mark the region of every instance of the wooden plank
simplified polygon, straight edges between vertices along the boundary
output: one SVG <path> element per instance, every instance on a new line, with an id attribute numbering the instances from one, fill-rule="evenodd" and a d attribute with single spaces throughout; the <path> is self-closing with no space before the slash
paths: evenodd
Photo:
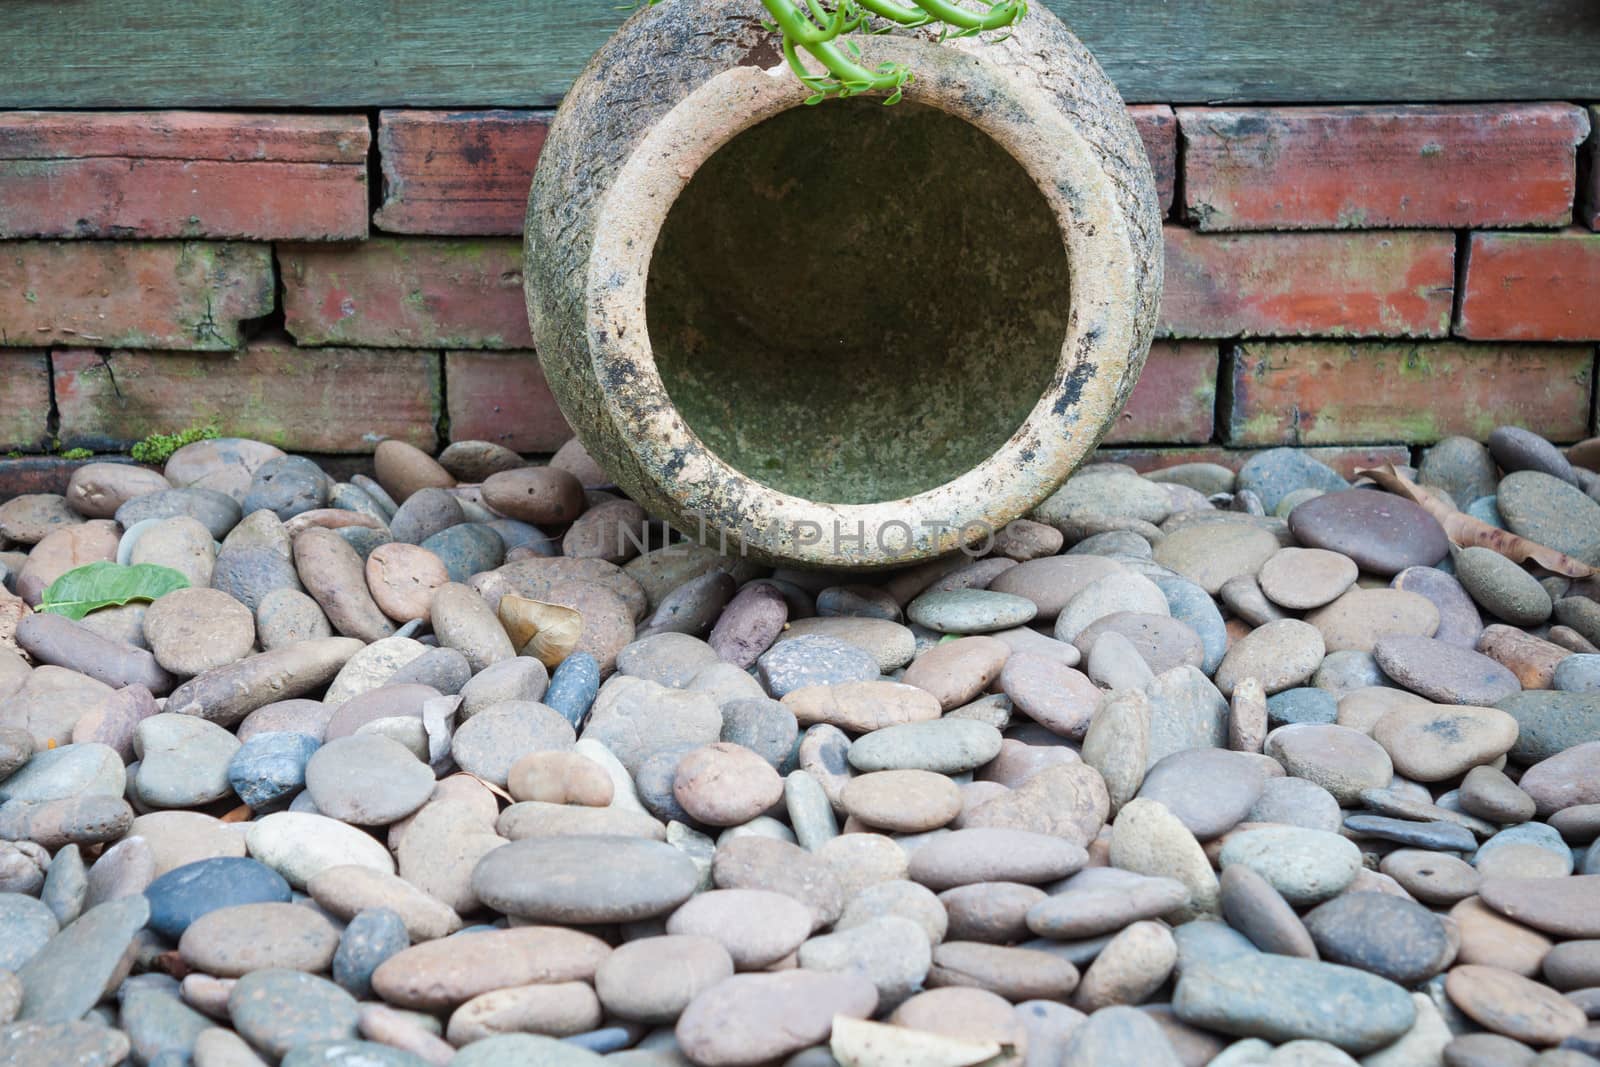
<path id="1" fill-rule="evenodd" d="M 6 24 L 26 29 L 8 36 L 7 62 L 0 65 L 0 108 L 298 107 L 313 106 L 539 107 L 555 105 L 582 65 L 627 13 L 615 0 L 477 0 L 473 3 L 372 0 L 176 0 L 158 5 L 141 0 L 8 0 Z M 1424 9 L 1359 0 L 1195 0 L 1131 3 L 1126 0 L 1046 0 L 1080 34 L 1131 103 L 1600 99 L 1600 5 L 1588 0 L 1436 0 Z"/>

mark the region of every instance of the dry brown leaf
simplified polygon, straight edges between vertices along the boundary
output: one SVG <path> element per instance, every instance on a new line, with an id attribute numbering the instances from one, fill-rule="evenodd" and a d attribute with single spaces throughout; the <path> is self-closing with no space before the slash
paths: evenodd
<path id="1" fill-rule="evenodd" d="M 582 615 L 576 610 L 563 606 L 541 602 L 513 594 L 506 594 L 500 598 L 498 610 L 499 620 L 519 653 L 537 658 L 552 671 L 575 649 L 583 628 Z"/>
<path id="2" fill-rule="evenodd" d="M 1423 491 L 1389 463 L 1377 468 L 1358 471 L 1358 475 L 1368 477 L 1384 488 L 1409 499 L 1425 509 L 1441 524 L 1452 543 L 1462 547 L 1485 547 L 1519 563 L 1532 562 L 1555 574 L 1573 578 L 1589 577 L 1597 573 L 1597 569 L 1554 549 L 1498 528 L 1457 510 L 1430 494 Z"/>

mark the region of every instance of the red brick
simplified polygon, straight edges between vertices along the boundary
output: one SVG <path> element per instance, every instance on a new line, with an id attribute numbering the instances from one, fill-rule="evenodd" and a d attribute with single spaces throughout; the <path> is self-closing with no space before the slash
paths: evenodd
<path id="1" fill-rule="evenodd" d="M 1261 453 L 1264 449 L 1232 449 L 1212 445 L 1188 448 L 1103 448 L 1096 453 L 1096 458 L 1124 463 L 1141 472 L 1158 470 L 1185 463 L 1200 462 L 1216 463 L 1237 470 L 1250 458 Z M 1350 447 L 1318 447 L 1302 449 L 1305 453 L 1330 466 L 1348 479 L 1355 471 L 1388 463 L 1403 465 L 1411 463 L 1410 447 L 1400 444 Z"/>
<path id="2" fill-rule="evenodd" d="M 1579 212 L 1582 219 L 1591 230 L 1600 230 L 1600 106 L 1589 108 L 1590 126 L 1590 136 L 1583 147 L 1580 159 L 1580 197 Z"/>
<path id="3" fill-rule="evenodd" d="M 530 349 L 531 344 L 522 288 L 521 243 L 511 239 L 449 240 L 379 238 L 348 246 L 280 245 L 277 249 L 283 277 L 287 329 L 300 344 L 393 347 Z"/>
<path id="4" fill-rule="evenodd" d="M 1166 105 L 1135 105 L 1128 108 L 1143 142 L 1153 170 L 1162 212 L 1164 216 L 1171 210 L 1175 197 L 1178 125 L 1174 110 Z"/>
<path id="5" fill-rule="evenodd" d="M 0 503 L 20 495 L 42 493 L 65 494 L 73 474 L 78 468 L 90 462 L 111 462 L 132 464 L 132 460 L 121 456 L 108 455 L 76 460 L 64 459 L 58 456 L 34 456 L 0 459 Z"/>
<path id="6" fill-rule="evenodd" d="M 0 243 L 0 345 L 57 344 L 191 350 L 229 350 L 241 344 L 240 321 L 267 315 L 274 307 L 274 276 L 270 246 L 235 243 L 189 242 L 26 242 Z"/>
<path id="7" fill-rule="evenodd" d="M 42 447 L 48 436 L 48 419 L 51 400 L 48 356 L 45 351 L 24 350 L 0 351 L 0 450 L 30 450 Z"/>
<path id="8" fill-rule="evenodd" d="M 1154 442 L 1173 444 L 1206 442 L 1212 439 L 1219 359 L 1217 344 L 1204 342 L 1157 342 L 1152 345 L 1147 363 L 1129 401 L 1105 439 L 1106 443 L 1119 444 Z"/>
<path id="9" fill-rule="evenodd" d="M 1181 108 L 1177 114 L 1184 140 L 1185 212 L 1203 230 L 1301 229 L 1409 227 L 1564 226 L 1572 219 L 1576 148 L 1588 133 L 1589 121 L 1581 107 L 1552 104 L 1369 106 L 1286 108 Z"/>
<path id="10" fill-rule="evenodd" d="M 395 233 L 453 235 L 521 235 L 532 175 L 548 130 L 551 112 L 498 110 L 457 112 L 394 110 L 380 112 L 378 142 L 383 171 L 384 199 L 373 220 L 380 229 Z"/>
<path id="11" fill-rule="evenodd" d="M 258 341 L 239 351 L 214 355 L 117 351 L 106 357 L 89 350 L 65 349 L 54 352 L 54 380 L 62 446 L 120 449 L 152 433 L 212 423 L 225 435 L 256 438 L 289 450 L 332 453 L 371 452 L 381 437 L 396 437 L 424 449 L 436 448 L 440 400 L 439 356 L 432 352 L 327 348 L 304 351 L 281 341 Z"/>
<path id="12" fill-rule="evenodd" d="M 1441 337 L 1448 334 L 1454 287 L 1455 237 L 1450 233 L 1309 233 L 1208 235 L 1169 225 L 1166 229 L 1165 287 L 1160 328 L 1161 335 L 1191 338 L 1250 336 Z"/>
<path id="13" fill-rule="evenodd" d="M 488 440 L 524 453 L 552 453 L 573 435 L 549 388 L 536 353 L 529 351 L 505 352 L 453 351 L 445 353 L 445 375 L 450 441 Z"/>
<path id="14" fill-rule="evenodd" d="M 1577 228 L 1551 234 L 1513 233 L 1472 233 L 1466 256 L 1464 290 L 1457 333 L 1468 338 L 1502 340 L 1600 340 L 1600 236 Z"/>
<path id="15" fill-rule="evenodd" d="M 367 233 L 366 153 L 371 139 L 367 119 L 360 115 L 262 115 L 184 112 L 77 113 L 71 112 L 0 112 L 0 237 L 328 239 L 363 238 Z"/>
<path id="16" fill-rule="evenodd" d="M 1224 436 L 1231 445 L 1302 445 L 1397 441 L 1424 444 L 1455 434 L 1483 440 L 1496 426 L 1523 425 L 1555 441 L 1578 440 L 1587 434 L 1595 352 L 1588 347 L 1480 345 L 1458 343 L 1388 344 L 1312 343 L 1248 343 L 1234 348 L 1223 370 L 1231 389 Z"/>

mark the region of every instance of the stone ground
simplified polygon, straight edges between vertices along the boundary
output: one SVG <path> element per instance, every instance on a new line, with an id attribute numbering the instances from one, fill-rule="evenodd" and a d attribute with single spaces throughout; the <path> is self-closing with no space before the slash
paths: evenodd
<path id="1" fill-rule="evenodd" d="M 437 460 L 396 441 L 378 447 L 375 478 L 336 484 L 311 462 L 244 439 L 187 445 L 161 471 L 107 463 L 79 468 L 66 494 L 20 496 L 0 508 L 0 1063 L 23 1065 L 584 1065 L 1097 1065 L 1590 1065 L 1600 1060 L 1600 594 L 1600 440 L 1562 451 L 1530 433 L 1503 428 L 1485 445 L 1454 437 L 1430 449 L 1413 476 L 1427 498 L 1571 556 L 1526 566 L 1489 547 L 1454 545 L 1430 510 L 1285 449 L 1255 457 L 1238 473 L 1201 463 L 1142 477 L 1109 463 L 1088 468 L 981 553 L 873 577 L 765 569 L 651 532 L 650 552 L 618 535 L 647 521 L 573 443 L 542 467 L 488 443 L 455 444 Z M 190 587 L 74 620 L 28 610 L 70 568 L 110 560 L 172 567 Z"/>

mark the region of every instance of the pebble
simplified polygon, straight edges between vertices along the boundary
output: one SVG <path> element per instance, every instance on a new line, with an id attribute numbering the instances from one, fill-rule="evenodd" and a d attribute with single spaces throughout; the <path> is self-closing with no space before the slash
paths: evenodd
<path id="1" fill-rule="evenodd" d="M 704 824 L 714 826 L 734 826 L 747 822 L 778 803 L 783 794 L 783 782 L 772 766 L 758 754 L 737 744 L 719 742 L 689 751 L 678 762 L 673 784 L 673 796 L 691 817 Z"/>
<path id="2" fill-rule="evenodd" d="M 1235 684 L 1246 677 L 1255 678 L 1268 695 L 1303 683 L 1311 678 L 1325 653 L 1324 637 L 1316 627 L 1295 619 L 1284 619 L 1261 625 L 1231 647 L 1215 674 L 1215 684 L 1224 697 L 1230 695 Z"/>
<path id="3" fill-rule="evenodd" d="M 1553 605 L 1549 594 L 1532 575 L 1510 559 L 1490 549 L 1473 546 L 1460 550 L 1455 557 L 1456 576 L 1466 590 L 1483 609 L 1507 622 L 1520 626 L 1535 626 L 1550 617 Z"/>
<path id="4" fill-rule="evenodd" d="M 761 681 L 769 693 L 779 699 L 796 690 L 810 686 L 839 684 L 844 682 L 876 680 L 880 674 L 876 660 L 865 650 L 834 637 L 808 635 L 779 643 L 758 658 L 757 664 Z"/>
<path id="5" fill-rule="evenodd" d="M 862 976 L 795 969 L 775 973 L 733 975 L 694 996 L 675 1027 L 676 1042 L 693 1062 L 726 1064 L 759 1063 L 780 1058 L 827 1040 L 836 1017 L 868 1018 L 877 1006 L 877 992 L 871 982 Z"/>
<path id="6" fill-rule="evenodd" d="M 1338 698 L 1327 689 L 1315 687 L 1296 687 L 1275 693 L 1265 701 L 1268 720 L 1272 725 L 1306 724 L 1329 724 L 1336 722 L 1338 711 Z"/>
<path id="7" fill-rule="evenodd" d="M 1389 754 L 1396 772 L 1414 781 L 1435 782 L 1459 777 L 1474 767 L 1491 762 L 1508 752 L 1516 740 L 1518 729 L 1515 719 L 1499 709 L 1439 705 L 1398 708 L 1387 713 L 1373 725 L 1372 737 Z"/>
<path id="8" fill-rule="evenodd" d="M 972 720 L 948 718 L 930 722 L 918 722 L 887 727 L 864 735 L 849 746 L 849 765 L 862 772 L 912 769 L 959 775 L 991 761 L 1000 752 L 1001 738 L 999 731 L 985 723 Z"/>
<path id="9" fill-rule="evenodd" d="M 1355 562 L 1341 553 L 1315 548 L 1281 548 L 1274 551 L 1261 567 L 1257 576 L 1262 590 L 1274 603 L 1291 610 L 1310 610 L 1333 602 L 1355 583 L 1359 570 Z"/>
<path id="10" fill-rule="evenodd" d="M 461 768 L 501 788 L 505 786 L 511 767 L 519 757 L 532 752 L 570 750 L 575 740 L 575 734 L 569 721 L 547 705 L 532 701 L 511 700 L 501 702 L 474 716 L 456 730 L 450 745 L 451 754 Z M 420 792 L 420 773 L 406 766 L 406 772 L 414 782 L 413 789 Z"/>
<path id="11" fill-rule="evenodd" d="M 1101 695 L 1099 688 L 1082 673 L 1045 656 L 1024 652 L 1013 654 L 1007 658 L 999 679 L 1002 691 L 1012 700 L 1014 707 L 1053 732 L 1065 737 L 1081 738 L 1096 710 Z"/>
<path id="12" fill-rule="evenodd" d="M 235 736 L 217 724 L 195 716 L 164 713 L 149 717 L 139 723 L 135 737 L 135 748 L 140 760 L 136 786 L 140 801 L 152 807 L 177 808 L 198 806 L 230 795 L 229 764 L 241 745 Z"/>
<path id="13" fill-rule="evenodd" d="M 1440 906 L 1450 906 L 1475 894 L 1483 876 L 1468 863 L 1448 854 L 1422 850 L 1400 849 L 1384 855 L 1379 869 L 1397 881 L 1405 890 L 1422 903 Z"/>
<path id="14" fill-rule="evenodd" d="M 1316 944 L 1293 908 L 1272 883 L 1247 864 L 1238 863 L 1224 869 L 1220 878 L 1220 912 L 1231 927 L 1242 934 L 1261 951 L 1281 955 L 1314 960 L 1319 958 Z"/>
<path id="15" fill-rule="evenodd" d="M 161 875 L 143 889 L 150 908 L 149 928 L 176 942 L 192 923 L 213 911 L 255 903 L 287 903 L 291 897 L 289 883 L 274 870 L 252 859 L 226 856 L 201 860 L 178 867 Z"/>
<path id="16" fill-rule="evenodd" d="M 1440 971 L 1453 952 L 1443 923 L 1422 905 L 1385 893 L 1349 892 L 1316 907 L 1305 915 L 1304 922 L 1324 960 L 1359 968 L 1405 986 L 1414 986 Z"/>
<path id="17" fill-rule="evenodd" d="M 1466 508 L 1474 499 L 1494 494 L 1497 478 L 1495 462 L 1484 445 L 1469 438 L 1453 436 L 1443 438 L 1424 452 L 1419 468 L 1418 479 L 1420 484 L 1444 490 L 1450 495 L 1458 508 Z"/>
<path id="18" fill-rule="evenodd" d="M 246 844 L 251 856 L 277 871 L 295 888 L 304 888 L 309 880 L 325 869 L 354 863 L 385 873 L 394 873 L 394 862 L 386 849 L 364 832 L 324 815 L 300 812 L 277 812 L 254 821 L 246 834 Z"/>
<path id="19" fill-rule="evenodd" d="M 898 833 L 921 833 L 947 825 L 961 810 L 961 793 L 955 783 L 943 775 L 923 770 L 891 770 L 864 774 L 853 778 L 841 792 L 841 803 L 851 817 L 871 827 Z"/>
<path id="20" fill-rule="evenodd" d="M 1146 755 L 1147 768 L 1173 752 L 1202 747 L 1225 747 L 1227 743 L 1229 705 L 1214 684 L 1198 668 L 1183 666 L 1166 672 L 1147 685 L 1144 691 L 1150 710 L 1150 738 Z"/>
<path id="21" fill-rule="evenodd" d="M 300 970 L 315 973 L 329 968 L 341 938 L 336 928 L 314 909 L 290 903 L 264 902 L 219 906 L 193 919 L 186 927 L 178 945 L 180 957 L 192 968 L 218 977 L 236 977 L 267 969 Z"/>
<path id="22" fill-rule="evenodd" d="M 1120 810 L 1114 823 L 1108 856 L 1111 866 L 1149 876 L 1169 877 L 1183 884 L 1188 891 L 1188 905 L 1173 914 L 1180 921 L 1217 912 L 1219 896 L 1218 882 L 1210 861 L 1189 829 L 1156 800 L 1134 799 Z"/>
<path id="23" fill-rule="evenodd" d="M 1057 640 L 1071 643 L 1086 629 L 1098 620 L 1120 612 L 1135 612 L 1145 614 L 1170 615 L 1170 608 L 1165 596 L 1154 582 L 1140 574 L 1120 570 L 1091 581 L 1063 608 L 1056 621 L 1053 633 Z"/>
<path id="24" fill-rule="evenodd" d="M 366 999 L 372 996 L 371 977 L 377 967 L 410 945 L 407 926 L 398 914 L 386 908 L 374 908 L 362 911 L 353 916 L 339 936 L 337 949 L 332 958 L 330 970 L 334 981 L 353 996 Z"/>
<path id="25" fill-rule="evenodd" d="M 1228 837 L 1221 849 L 1219 860 L 1223 872 L 1237 863 L 1247 866 L 1261 876 L 1291 904 L 1300 907 L 1316 904 L 1336 896 L 1352 883 L 1362 866 L 1360 850 L 1350 841 L 1334 833 L 1291 826 L 1265 826 L 1241 831 Z"/>
<path id="26" fill-rule="evenodd" d="M 1264 776 L 1257 761 L 1248 756 L 1222 749 L 1190 749 L 1165 757 L 1148 770 L 1138 793 L 1138 797 L 1158 801 L 1201 842 L 1221 836 L 1244 819 L 1261 796 Z"/>
<path id="27" fill-rule="evenodd" d="M 357 1035 L 358 1007 L 355 999 L 332 982 L 299 970 L 262 970 L 240 977 L 228 999 L 229 1015 L 235 1029 L 254 1046 L 277 1060 L 297 1046 L 316 1042 L 354 1039 Z"/>
<path id="28" fill-rule="evenodd" d="M 1439 523 L 1420 506 L 1398 496 L 1365 488 L 1340 492 L 1332 492 L 1299 505 L 1289 517 L 1289 528 L 1302 544 L 1341 553 L 1354 561 L 1362 570 L 1389 577 L 1411 566 L 1431 566 L 1447 556 L 1450 543 Z"/>
<path id="29" fill-rule="evenodd" d="M 520 840 L 488 853 L 477 865 L 472 876 L 473 891 L 483 903 L 513 916 L 550 922 L 583 923 L 630 921 L 666 914 L 687 899 L 699 884 L 699 874 L 685 854 L 667 845 L 645 839 L 569 836 Z"/>
<path id="30" fill-rule="evenodd" d="M 1070 880 L 1064 889 L 1030 906 L 1026 914 L 1027 929 L 1037 936 L 1061 940 L 1075 940 L 1113 933 L 1136 921 L 1162 917 L 1184 906 L 1189 900 L 1189 889 L 1176 879 L 1156 876 L 1129 875 L 1100 885 L 1093 882 L 1083 883 L 1078 879 Z"/>
<path id="31" fill-rule="evenodd" d="M 1490 706 L 1521 691 L 1521 684 L 1511 671 L 1488 657 L 1464 648 L 1426 637 L 1391 635 L 1379 639 L 1373 649 L 1375 657 L 1386 674 L 1404 687 L 1439 703 Z"/>
<path id="32" fill-rule="evenodd" d="M 1386 787 L 1393 775 L 1393 763 L 1384 748 L 1365 734 L 1345 726 L 1322 724 L 1297 724 L 1278 728 L 1267 736 L 1264 748 L 1266 754 L 1279 761 L 1289 775 L 1307 780 L 1324 788 L 1342 804 L 1352 805 L 1359 801 L 1362 790 Z"/>
<path id="33" fill-rule="evenodd" d="M 981 589 L 954 589 L 927 592 L 920 595 L 907 606 L 907 615 L 913 622 L 944 633 L 967 634 L 981 634 L 1023 625 L 1032 621 L 1038 612 L 1032 600 L 1016 595 Z"/>
<path id="34" fill-rule="evenodd" d="M 1452 968 L 1446 980 L 1446 989 L 1452 1003 L 1473 1020 L 1492 1032 L 1539 1047 L 1554 1045 L 1585 1027 L 1588 1019 L 1582 1010 L 1555 991 L 1514 973 L 1494 967 L 1470 964 Z"/>
<path id="35" fill-rule="evenodd" d="M 1591 565 L 1600 564 L 1600 505 L 1564 480 L 1536 470 L 1523 470 L 1508 474 L 1500 482 L 1495 499 L 1500 514 L 1511 531 Z"/>
<path id="36" fill-rule="evenodd" d="M 1238 471 L 1235 488 L 1256 493 L 1267 512 L 1274 512 L 1285 495 L 1299 489 L 1314 489 L 1329 493 L 1348 488 L 1348 483 L 1332 469 L 1297 449 L 1280 448 L 1268 450 L 1251 457 Z"/>
<path id="37" fill-rule="evenodd" d="M 74 922 L 53 935 L 50 940 L 20 966 L 16 972 L 24 990 L 19 1018 L 39 1022 L 66 1022 L 82 1018 L 120 976 L 125 955 L 139 930 L 149 921 L 149 907 L 143 895 L 132 895 L 91 907 Z"/>
<path id="38" fill-rule="evenodd" d="M 316 750 L 305 767 L 305 785 L 318 810 L 325 815 L 356 826 L 381 826 L 394 822 L 418 810 L 431 796 L 435 781 L 433 771 L 400 742 L 373 732 L 332 739 Z"/>

